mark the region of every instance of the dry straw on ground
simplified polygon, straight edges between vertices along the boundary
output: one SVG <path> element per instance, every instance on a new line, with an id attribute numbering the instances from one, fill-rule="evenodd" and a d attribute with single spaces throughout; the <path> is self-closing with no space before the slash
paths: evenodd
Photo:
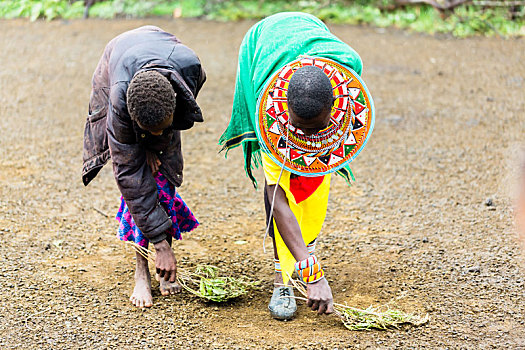
<path id="1" fill-rule="evenodd" d="M 366 309 L 361 309 L 341 304 L 334 303 L 334 312 L 342 321 L 345 327 L 351 330 L 367 330 L 374 329 L 385 330 L 394 328 L 396 329 L 403 325 L 421 326 L 429 321 L 429 315 L 421 316 L 406 313 L 392 309 L 387 306 L 383 306 L 375 308 L 371 306 Z M 293 285 L 304 297 L 293 297 L 300 300 L 307 300 L 307 293 L 304 284 L 301 282 L 290 278 Z"/>
<path id="2" fill-rule="evenodd" d="M 193 272 L 178 268 L 177 271 L 177 280 L 184 289 L 204 300 L 216 302 L 222 302 L 239 297 L 248 293 L 249 290 L 256 288 L 259 282 L 253 282 L 246 278 L 239 278 L 227 276 L 218 276 L 219 268 L 214 266 L 201 264 L 196 266 Z M 148 249 L 140 246 L 133 242 L 128 242 L 138 253 L 155 265 L 155 253 Z"/>

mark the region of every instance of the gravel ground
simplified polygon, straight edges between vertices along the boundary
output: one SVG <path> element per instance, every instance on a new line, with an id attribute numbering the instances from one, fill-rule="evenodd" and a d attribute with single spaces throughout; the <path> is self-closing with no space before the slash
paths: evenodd
<path id="1" fill-rule="evenodd" d="M 255 191 L 242 171 L 241 150 L 233 150 L 225 161 L 216 142 L 229 121 L 239 41 L 253 22 L 219 23 L 199 20 L 140 20 L 48 22 L 0 21 L 0 131 L 0 348 L 99 349 L 179 348 L 184 349 L 396 349 L 525 349 L 525 304 L 523 259 L 514 234 L 512 200 L 518 160 L 525 145 L 525 41 L 478 38 L 460 40 L 361 27 L 331 26 L 332 30 L 360 53 L 364 62 L 364 76 L 376 103 L 376 127 L 367 147 L 352 165 L 358 181 L 350 188 L 339 178 L 333 181 L 328 214 L 318 248 L 337 302 L 359 307 L 389 303 L 404 311 L 430 315 L 431 321 L 425 326 L 392 331 L 350 332 L 334 316 L 320 317 L 301 304 L 295 321 L 283 323 L 271 319 L 266 309 L 272 286 L 272 255 L 261 250 L 264 230 L 262 191 Z M 180 266 L 211 263 L 262 281 L 262 287 L 248 296 L 224 305 L 206 304 L 185 293 L 164 299 L 156 289 L 152 309 L 137 310 L 127 301 L 133 286 L 133 252 L 115 238 L 119 194 L 108 165 L 87 189 L 80 183 L 82 137 L 93 71 L 105 45 L 115 34 L 145 24 L 156 24 L 177 35 L 200 55 L 209 78 L 198 100 L 205 113 L 206 122 L 184 133 L 185 181 L 180 191 L 203 225 L 174 246 Z"/>

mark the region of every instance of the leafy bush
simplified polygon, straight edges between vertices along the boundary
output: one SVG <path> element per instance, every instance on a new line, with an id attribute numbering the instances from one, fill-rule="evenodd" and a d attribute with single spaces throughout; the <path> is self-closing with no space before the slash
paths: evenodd
<path id="1" fill-rule="evenodd" d="M 83 1 L 70 3 L 65 0 L 43 0 L 39 1 L 35 0 L 13 0 L 11 1 L 4 1 L 0 2 L 0 18 L 28 18 L 33 21 L 39 18 L 43 18 L 50 20 L 57 18 L 76 18 L 81 17 L 84 9 Z"/>
<path id="2" fill-rule="evenodd" d="M 145 0 L 108 0 L 95 3 L 90 11 L 90 16 L 103 18 L 161 16 L 204 17 L 210 19 L 226 21 L 245 19 L 259 19 L 277 12 L 286 11 L 302 11 L 313 14 L 325 21 L 335 23 L 358 24 L 368 24 L 380 27 L 390 27 L 407 28 L 418 32 L 437 33 L 451 33 L 456 36 L 461 37 L 478 34 L 509 36 L 507 35 L 525 35 L 525 6 L 520 6 L 516 18 L 510 17 L 509 8 L 485 8 L 471 4 L 458 7 L 448 17 L 442 18 L 438 11 L 427 5 L 417 5 L 400 8 L 392 8 L 393 0 L 327 0 L 321 1 L 305 0 Z M 21 17 L 33 20 L 40 18 L 51 20 L 55 18 L 80 18 L 83 12 L 83 1 L 65 0 L 16 0 L 4 1 L 0 0 L 0 18 L 14 18 Z"/>
<path id="3" fill-rule="evenodd" d="M 112 0 L 108 1 L 96 2 L 90 9 L 90 16 L 104 18 L 127 17 L 144 17 L 152 14 L 152 12 L 155 7 L 166 3 L 165 1 L 159 0 L 146 0 L 142 1 L 134 0 Z"/>

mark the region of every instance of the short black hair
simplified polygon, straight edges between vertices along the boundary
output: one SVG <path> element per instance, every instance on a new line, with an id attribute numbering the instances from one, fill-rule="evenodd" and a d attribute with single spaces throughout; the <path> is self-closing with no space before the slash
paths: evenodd
<path id="1" fill-rule="evenodd" d="M 315 66 L 303 66 L 295 71 L 290 80 L 287 95 L 287 100 L 289 106 L 297 116 L 303 119 L 312 119 L 331 108 L 334 100 L 332 86 L 328 77 L 321 69 Z"/>
<path id="2" fill-rule="evenodd" d="M 144 127 L 154 127 L 158 125 L 168 118 L 174 113 L 176 105 L 176 94 L 169 80 L 160 73 L 153 70 L 137 73 L 131 81 L 127 90 L 127 107 L 132 120 L 137 121 Z"/>

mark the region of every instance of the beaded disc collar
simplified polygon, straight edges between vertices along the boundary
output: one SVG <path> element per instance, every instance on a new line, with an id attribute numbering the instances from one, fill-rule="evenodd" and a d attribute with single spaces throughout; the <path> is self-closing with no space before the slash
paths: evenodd
<path id="1" fill-rule="evenodd" d="M 366 86 L 358 74 L 351 69 L 327 58 L 302 56 L 283 67 L 272 76 L 259 97 L 257 104 L 256 132 L 261 148 L 280 166 L 284 165 L 286 170 L 301 176 L 318 176 L 334 172 L 345 166 L 358 155 L 366 143 L 372 131 L 374 123 L 374 104 Z M 300 129 L 293 126 L 289 123 L 287 99 L 287 92 L 290 79 L 296 70 L 306 65 L 314 65 L 323 70 L 330 80 L 333 88 L 334 102 L 331 112 L 331 120 L 328 127 L 311 136 L 305 135 Z"/>

